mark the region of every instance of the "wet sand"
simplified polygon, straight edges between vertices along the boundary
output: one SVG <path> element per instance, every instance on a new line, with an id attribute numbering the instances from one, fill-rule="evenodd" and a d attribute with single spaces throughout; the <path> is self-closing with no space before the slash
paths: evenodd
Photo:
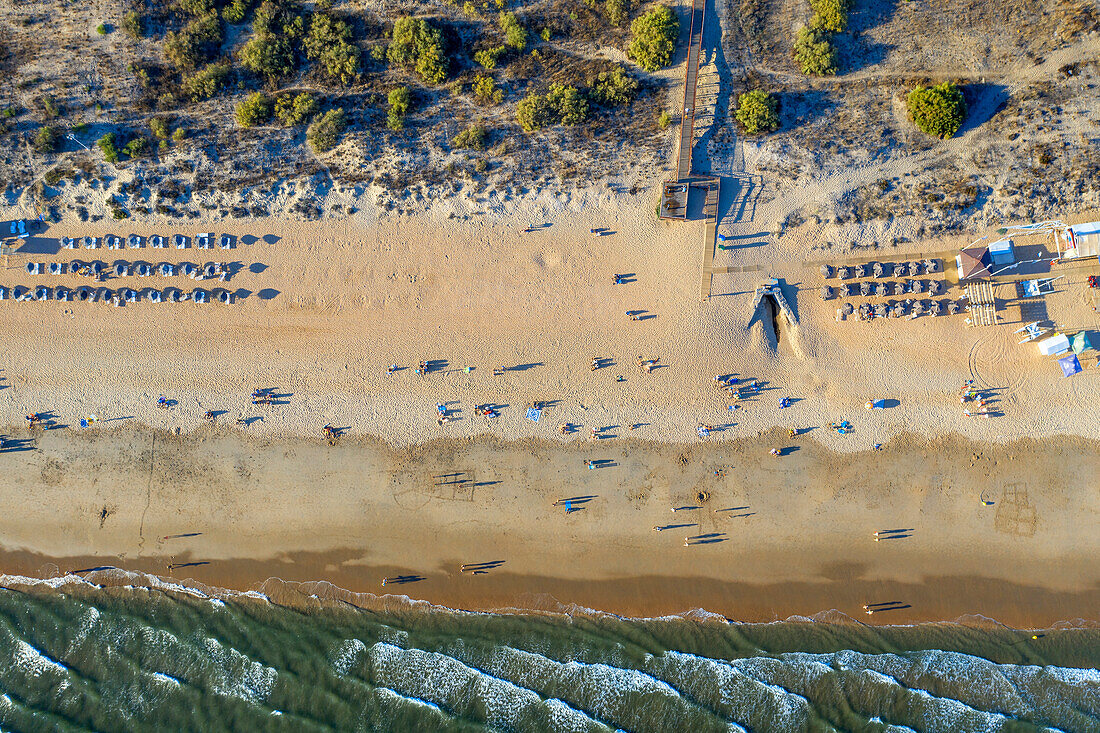
<path id="1" fill-rule="evenodd" d="M 301 592 L 267 580 L 326 581 L 354 593 L 405 595 L 448 606 L 482 610 L 516 607 L 563 611 L 574 605 L 640 617 L 703 609 L 742 621 L 770 620 L 834 609 L 872 623 L 948 620 L 975 613 L 1017 626 L 1039 626 L 1094 616 L 1100 604 L 1095 477 L 1100 466 L 1096 442 L 1072 437 L 986 446 L 955 437 L 929 439 L 905 434 L 879 450 L 835 454 L 807 435 L 791 442 L 780 431 L 716 444 L 664 444 L 621 439 L 563 445 L 546 441 L 440 440 L 403 450 L 360 438 L 331 447 L 321 441 L 250 438 L 216 427 L 181 436 L 141 428 L 121 427 L 88 431 L 13 432 L 31 449 L 5 452 L 0 494 L 9 510 L 0 519 L 4 571 L 38 577 L 108 566 L 291 598 Z M 861 605 L 893 599 L 911 607 L 867 617 Z M 463 574 L 461 563 L 505 561 L 484 575 Z M 906 538 L 874 542 L 874 531 L 912 527 Z M 594 497 L 569 514 L 553 501 L 572 496 Z M 422 575 L 423 580 L 381 588 L 383 577 Z M 712 535 L 722 541 L 685 548 L 685 536 Z M 766 449 L 779 441 L 798 448 L 779 460 Z M 654 525 L 695 524 L 656 533 Z M 371 605 L 380 601 L 347 595 L 343 599 Z M 305 586 L 308 593 L 326 594 L 324 584 Z M 672 513 L 671 506 L 700 506 Z M 608 462 L 588 470 L 587 461 Z"/>

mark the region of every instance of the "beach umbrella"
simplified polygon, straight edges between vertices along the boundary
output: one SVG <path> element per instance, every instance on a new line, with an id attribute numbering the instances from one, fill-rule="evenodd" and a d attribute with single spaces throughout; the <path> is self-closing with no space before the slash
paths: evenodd
<path id="1" fill-rule="evenodd" d="M 822 276 L 827 279 L 833 276 L 833 269 L 827 264 L 823 264 L 820 269 Z"/>
<path id="2" fill-rule="evenodd" d="M 894 277 L 899 278 L 905 277 L 907 273 L 907 269 L 905 263 L 899 263 L 894 266 Z"/>
<path id="3" fill-rule="evenodd" d="M 842 279 L 848 279 L 852 277 L 852 268 L 844 266 L 838 269 L 838 277 Z"/>
<path id="4" fill-rule="evenodd" d="M 1082 371 L 1082 369 L 1078 357 L 1074 354 L 1062 358 L 1057 361 L 1063 372 L 1063 377 L 1069 377 Z"/>
<path id="5" fill-rule="evenodd" d="M 821 293 L 823 300 L 830 300 L 833 296 L 833 290 L 830 286 L 822 286 Z"/>

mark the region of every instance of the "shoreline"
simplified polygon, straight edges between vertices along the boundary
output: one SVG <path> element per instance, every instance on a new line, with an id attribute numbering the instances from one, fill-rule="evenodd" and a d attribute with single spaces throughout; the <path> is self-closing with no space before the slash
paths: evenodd
<path id="1" fill-rule="evenodd" d="M 325 583 L 378 597 L 381 578 L 407 574 L 424 577 L 391 591 L 448 607 L 490 611 L 506 608 L 590 608 L 630 617 L 661 616 L 697 608 L 749 623 L 833 610 L 862 619 L 862 603 L 899 599 L 911 607 L 867 618 L 872 625 L 947 620 L 977 613 L 1016 627 L 1041 627 L 1078 618 L 1093 620 L 1100 601 L 1095 564 L 1098 540 L 1087 531 L 1098 502 L 1087 481 L 1100 469 L 1096 442 L 1074 438 L 982 445 L 954 436 L 929 440 L 906 435 L 873 452 L 839 454 L 805 437 L 800 450 L 776 463 L 749 437 L 718 444 L 668 444 L 624 440 L 560 445 L 549 441 L 443 440 L 399 451 L 365 439 L 342 442 L 259 440 L 209 430 L 186 437 L 121 426 L 110 431 L 41 433 L 35 449 L 6 454 L 10 469 L 0 480 L 0 497 L 23 510 L 0 519 L 0 568 L 32 578 L 107 566 L 246 591 L 295 583 Z M 700 526 L 688 530 L 723 533 L 722 543 L 683 548 L 682 530 L 652 532 L 652 526 L 681 516 Z M 872 531 L 899 523 L 916 528 L 911 537 L 892 544 L 873 542 Z M 552 504 L 557 498 L 584 494 L 598 497 L 569 515 Z M 460 563 L 505 561 L 482 578 L 459 572 Z M 705 508 L 669 514 L 669 507 L 689 503 L 700 489 L 709 493 Z M 713 509 L 747 505 L 755 515 L 733 521 Z M 995 497 L 995 507 L 983 507 L 971 487 L 980 481 Z M 430 477 L 460 473 L 462 485 L 439 484 Z M 584 467 L 588 459 L 615 463 L 595 472 Z M 1019 513 L 1030 505 L 1036 518 L 1024 527 Z"/>

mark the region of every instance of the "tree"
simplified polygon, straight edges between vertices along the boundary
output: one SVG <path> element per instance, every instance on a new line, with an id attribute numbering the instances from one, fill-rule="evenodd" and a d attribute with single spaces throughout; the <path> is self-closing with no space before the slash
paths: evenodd
<path id="1" fill-rule="evenodd" d="M 314 97 L 306 93 L 301 93 L 296 95 L 285 94 L 278 97 L 275 104 L 275 116 L 287 127 L 300 124 L 313 116 L 318 111 L 318 103 Z"/>
<path id="2" fill-rule="evenodd" d="M 449 65 L 444 48 L 442 32 L 421 18 L 402 17 L 395 22 L 393 30 L 393 38 L 387 53 L 390 61 L 398 65 L 413 68 L 423 80 L 437 84 L 443 82 L 447 76 Z"/>
<path id="3" fill-rule="evenodd" d="M 505 39 L 506 45 L 520 51 L 524 50 L 527 40 L 527 35 L 525 30 L 519 22 L 514 13 L 510 12 L 501 12 L 498 17 L 499 26 L 505 34 Z"/>
<path id="4" fill-rule="evenodd" d="M 222 17 L 227 23 L 234 24 L 238 24 L 242 22 L 252 5 L 252 0 L 233 0 L 222 9 Z"/>
<path id="5" fill-rule="evenodd" d="M 165 119 L 156 117 L 149 120 L 149 127 L 151 132 L 157 139 L 164 140 L 168 138 L 169 134 L 169 128 L 168 123 Z"/>
<path id="6" fill-rule="evenodd" d="M 907 106 L 910 119 L 924 132 L 942 139 L 948 139 L 954 136 L 963 123 L 967 113 L 967 107 L 961 91 L 958 86 L 950 82 L 945 82 L 928 88 L 918 86 L 910 92 L 907 98 Z"/>
<path id="7" fill-rule="evenodd" d="M 837 53 L 826 32 L 806 26 L 799 29 L 793 49 L 795 58 L 802 73 L 809 75 L 831 75 L 837 72 Z"/>
<path id="8" fill-rule="evenodd" d="M 336 146 L 340 136 L 346 128 L 346 117 L 343 108 L 335 108 L 317 117 L 307 128 L 306 137 L 308 143 L 313 151 L 318 154 L 325 152 Z"/>
<path id="9" fill-rule="evenodd" d="M 578 124 L 588 118 L 589 109 L 588 100 L 574 87 L 556 83 L 551 85 L 547 95 L 547 101 L 562 124 L 570 126 Z"/>
<path id="10" fill-rule="evenodd" d="M 778 102 L 774 96 L 762 90 L 757 89 L 738 95 L 738 106 L 735 116 L 748 134 L 755 134 L 759 132 L 773 131 L 779 127 Z"/>
<path id="11" fill-rule="evenodd" d="M 635 96 L 639 87 L 639 82 L 627 74 L 621 65 L 615 65 L 611 71 L 600 72 L 590 83 L 591 88 L 590 97 L 598 103 L 608 107 L 613 107 L 629 103 Z"/>
<path id="12" fill-rule="evenodd" d="M 629 0 L 605 0 L 604 9 L 608 21 L 612 26 L 619 27 L 627 17 L 629 10 Z"/>
<path id="13" fill-rule="evenodd" d="M 411 101 L 411 95 L 407 86 L 403 86 L 394 89 L 389 92 L 388 97 L 389 108 L 387 114 L 387 126 L 394 131 L 398 131 L 404 128 L 404 119 L 408 112 Z"/>
<path id="14" fill-rule="evenodd" d="M 810 27 L 819 30 L 835 33 L 843 32 L 847 28 L 848 18 L 847 14 L 850 0 L 810 0 L 810 4 L 815 13 L 810 22 Z"/>
<path id="15" fill-rule="evenodd" d="M 293 52 L 288 40 L 284 37 L 270 33 L 254 35 L 240 50 L 239 57 L 242 66 L 272 83 L 278 79 L 289 75 L 294 71 Z"/>
<path id="16" fill-rule="evenodd" d="M 32 140 L 32 146 L 37 152 L 44 153 L 51 153 L 56 151 L 60 135 L 57 130 L 50 126 L 42 126 L 36 132 Z"/>
<path id="17" fill-rule="evenodd" d="M 164 48 L 166 58 L 178 70 L 192 70 L 215 57 L 224 38 L 221 24 L 216 13 L 210 12 L 189 22 L 180 32 L 169 32 L 166 37 Z"/>
<path id="18" fill-rule="evenodd" d="M 224 85 L 230 71 L 229 65 L 225 63 L 212 63 L 183 80 L 183 91 L 194 102 L 202 101 L 213 97 Z"/>
<path id="19" fill-rule="evenodd" d="M 475 97 L 480 104 L 484 105 L 501 103 L 503 96 L 503 91 L 497 88 L 491 77 L 478 74 L 472 85 L 472 89 Z"/>
<path id="20" fill-rule="evenodd" d="M 135 137 L 128 142 L 124 148 L 125 153 L 131 158 L 138 158 L 148 152 L 149 146 L 148 140 L 144 137 Z"/>
<path id="21" fill-rule="evenodd" d="M 307 57 L 312 60 L 319 60 L 324 71 L 330 78 L 337 79 L 344 84 L 348 84 L 358 78 L 362 51 L 352 42 L 352 31 L 350 25 L 344 21 L 336 19 L 326 13 L 318 12 L 312 16 L 308 32 L 303 41 Z"/>
<path id="22" fill-rule="evenodd" d="M 659 5 L 652 10 L 636 18 L 631 25 L 632 38 L 628 48 L 628 55 L 636 61 L 644 69 L 651 72 L 668 65 L 672 59 L 679 30 L 679 22 L 674 12 L 666 5 Z"/>
<path id="23" fill-rule="evenodd" d="M 492 70 L 496 68 L 499 59 L 507 50 L 507 46 L 500 46 L 477 51 L 474 55 L 474 61 L 487 70 Z"/>
<path id="24" fill-rule="evenodd" d="M 235 113 L 236 120 L 241 127 L 252 127 L 263 123 L 270 119 L 272 112 L 272 101 L 262 92 L 255 92 L 236 106 Z"/>

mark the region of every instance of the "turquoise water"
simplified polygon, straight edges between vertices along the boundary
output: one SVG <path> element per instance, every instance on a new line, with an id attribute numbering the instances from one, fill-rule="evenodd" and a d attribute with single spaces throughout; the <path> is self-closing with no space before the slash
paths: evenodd
<path id="1" fill-rule="evenodd" d="M 473 614 L 420 608 L 382 612 L 337 605 L 301 611 L 246 597 L 215 598 L 142 588 L 69 587 L 0 591 L 0 728 L 4 731 L 362 731 L 503 730 L 526 731 L 1037 731 L 1100 731 L 1100 629 L 1070 628 L 1025 632 L 988 624 L 980 628 L 950 624 L 876 628 L 853 622 L 829 623 L 798 620 L 768 624 L 732 624 L 710 614 L 642 620 L 595 616 Z"/>

